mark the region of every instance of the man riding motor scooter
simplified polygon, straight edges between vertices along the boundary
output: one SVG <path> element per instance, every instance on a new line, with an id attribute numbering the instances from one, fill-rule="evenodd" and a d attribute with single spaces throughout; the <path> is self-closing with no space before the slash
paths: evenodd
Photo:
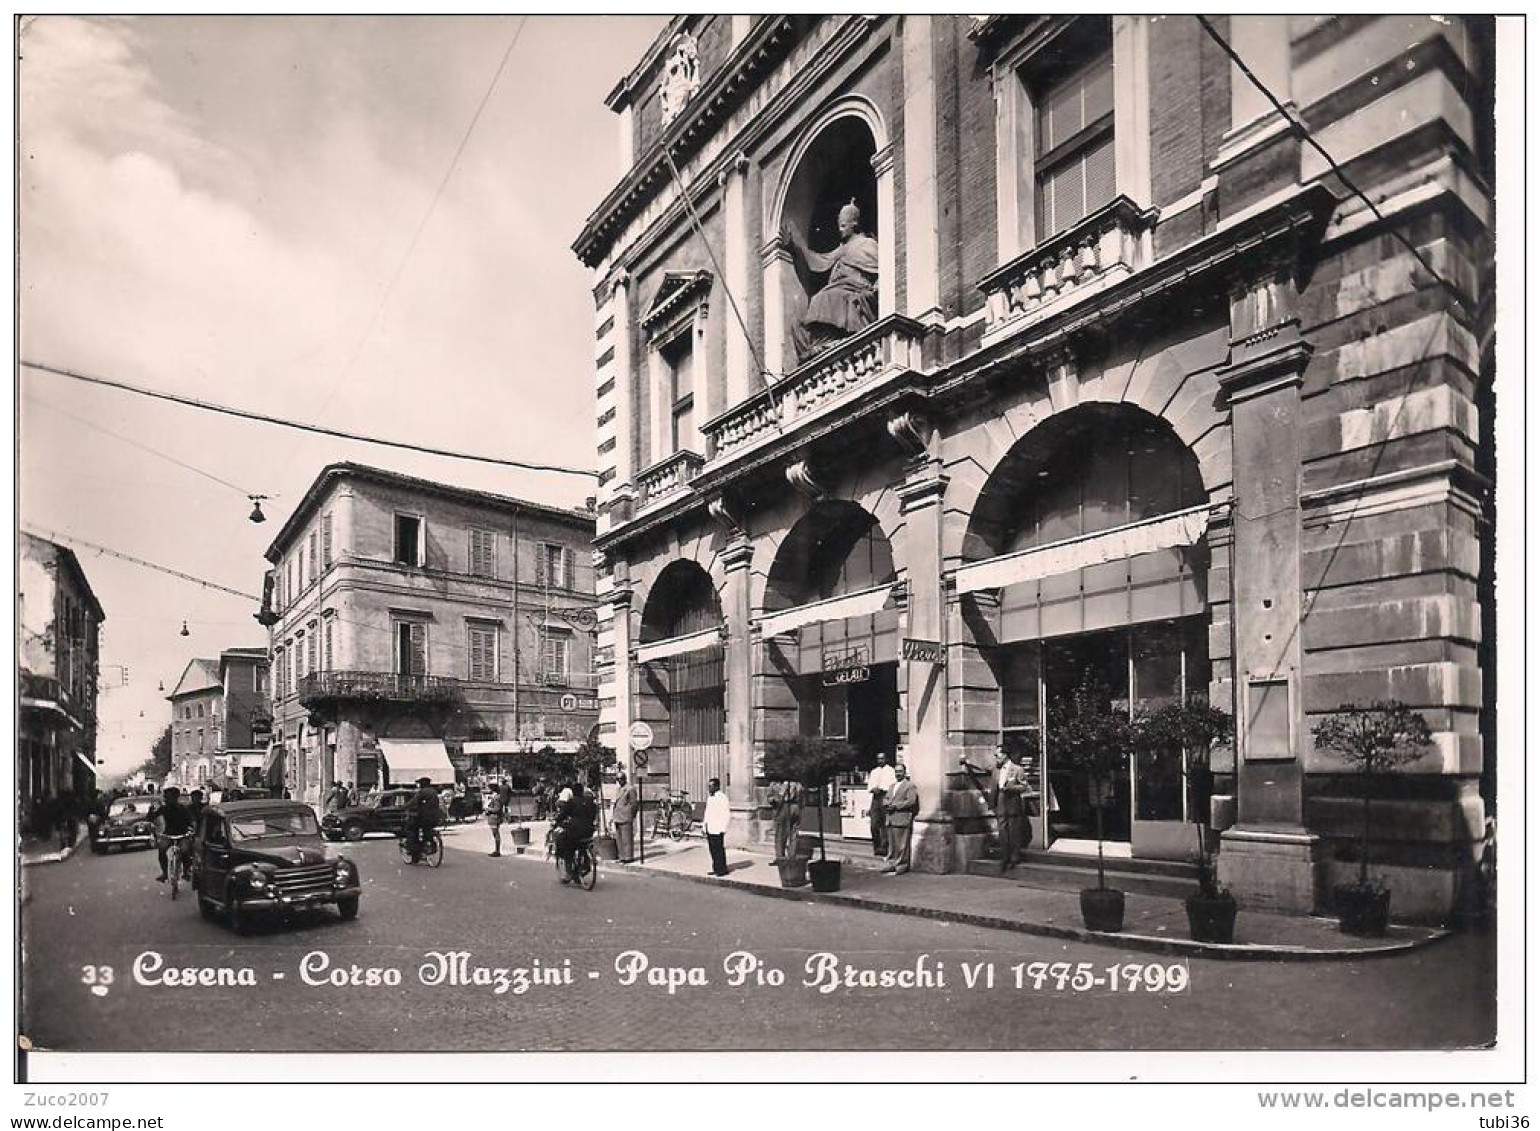
<path id="1" fill-rule="evenodd" d="M 411 863 L 415 864 L 420 861 L 427 832 L 440 824 L 442 811 L 439 791 L 433 787 L 431 778 L 422 777 L 417 780 L 417 790 L 408 800 L 404 832 L 407 839 Z"/>

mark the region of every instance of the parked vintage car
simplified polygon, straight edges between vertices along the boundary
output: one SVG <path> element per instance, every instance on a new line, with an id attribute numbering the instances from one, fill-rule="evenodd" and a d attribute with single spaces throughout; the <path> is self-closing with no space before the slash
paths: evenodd
<path id="1" fill-rule="evenodd" d="M 412 789 L 388 789 L 364 795 L 358 803 L 323 815 L 320 832 L 329 840 L 359 841 L 367 832 L 380 832 L 399 833 L 404 827 L 408 801 L 416 790 Z"/>
<path id="2" fill-rule="evenodd" d="M 193 883 L 201 913 L 208 919 L 223 913 L 236 933 L 245 933 L 255 916 L 334 905 L 343 919 L 353 919 L 358 915 L 361 887 L 357 865 L 324 844 L 313 810 L 300 802 L 265 799 L 227 803 L 206 808 L 195 834 L 193 849 Z"/>
<path id="3" fill-rule="evenodd" d="M 104 816 L 92 819 L 88 825 L 92 852 L 103 853 L 116 848 L 154 846 L 154 836 L 152 807 L 157 799 L 147 796 L 133 796 L 116 799 L 110 803 Z"/>

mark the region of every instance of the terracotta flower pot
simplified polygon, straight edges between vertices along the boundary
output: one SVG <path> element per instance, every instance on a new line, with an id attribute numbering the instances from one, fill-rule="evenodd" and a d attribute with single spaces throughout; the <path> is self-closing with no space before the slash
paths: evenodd
<path id="1" fill-rule="evenodd" d="M 1356 884 L 1343 884 L 1334 888 L 1334 902 L 1339 918 L 1339 928 L 1342 933 L 1363 937 L 1383 937 L 1388 930 L 1390 893 L 1387 888 L 1372 886 L 1362 887 Z"/>
<path id="2" fill-rule="evenodd" d="M 1094 888 L 1080 891 L 1080 902 L 1084 921 L 1087 929 L 1100 932 L 1116 933 L 1122 930 L 1124 918 L 1124 893 L 1114 889 Z"/>
<path id="3" fill-rule="evenodd" d="M 841 862 L 832 860 L 810 861 L 807 868 L 810 885 L 815 892 L 834 892 L 840 890 Z"/>
<path id="4" fill-rule="evenodd" d="M 1187 896 L 1185 903 L 1191 938 L 1196 941 L 1233 944 L 1235 921 L 1238 909 L 1237 901 L 1228 893 L 1216 896 L 1209 896 L 1200 893 Z"/>
<path id="5" fill-rule="evenodd" d="M 794 856 L 782 859 L 776 861 L 781 883 L 784 888 L 794 888 L 804 886 L 808 883 L 808 858 L 800 856 Z"/>

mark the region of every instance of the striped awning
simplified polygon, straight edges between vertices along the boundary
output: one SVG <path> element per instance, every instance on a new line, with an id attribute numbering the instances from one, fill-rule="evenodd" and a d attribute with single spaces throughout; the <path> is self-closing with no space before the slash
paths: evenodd
<path id="1" fill-rule="evenodd" d="M 98 774 L 97 768 L 85 754 L 77 751 L 75 756 L 94 777 Z"/>
<path id="2" fill-rule="evenodd" d="M 722 643 L 721 631 L 716 626 L 687 634 L 639 645 L 635 654 L 637 663 L 643 663 L 718 646 Z"/>
<path id="3" fill-rule="evenodd" d="M 881 586 L 802 605 L 764 615 L 756 622 L 763 636 L 768 637 L 788 632 L 806 625 L 875 614 L 882 609 L 892 594 L 895 585 L 887 584 Z"/>
<path id="4" fill-rule="evenodd" d="M 1211 507 L 1205 504 L 1151 519 L 1002 555 L 960 567 L 956 572 L 956 590 L 960 594 L 1038 580 L 1086 567 L 1172 548 L 1193 545 L 1201 539 L 1206 531 Z"/>

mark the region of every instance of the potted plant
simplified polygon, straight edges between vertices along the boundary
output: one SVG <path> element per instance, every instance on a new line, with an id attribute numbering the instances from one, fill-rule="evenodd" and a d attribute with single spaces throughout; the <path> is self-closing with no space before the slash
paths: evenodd
<path id="1" fill-rule="evenodd" d="M 1423 716 L 1400 701 L 1377 701 L 1366 707 L 1345 703 L 1311 729 L 1316 748 L 1334 752 L 1358 775 L 1362 798 L 1362 819 L 1358 854 L 1359 866 L 1356 882 L 1337 885 L 1332 892 L 1342 933 L 1374 937 L 1385 935 L 1389 920 L 1390 889 L 1381 879 L 1369 877 L 1373 787 L 1384 775 L 1421 757 L 1431 742 L 1431 732 Z"/>
<path id="2" fill-rule="evenodd" d="M 823 823 L 823 805 L 826 786 L 840 773 L 854 769 L 858 761 L 858 753 L 849 743 L 815 736 L 799 736 L 794 738 L 772 742 L 767 749 L 764 761 L 764 773 L 767 778 L 778 781 L 795 780 L 814 795 L 818 816 L 818 860 L 807 863 L 807 874 L 814 891 L 832 892 L 840 889 L 841 861 L 827 859 Z"/>
<path id="3" fill-rule="evenodd" d="M 1047 744 L 1048 756 L 1054 767 L 1065 767 L 1082 779 L 1095 815 L 1098 846 L 1096 888 L 1081 890 L 1080 901 L 1086 927 L 1092 931 L 1115 932 L 1122 930 L 1124 914 L 1124 893 L 1107 887 L 1103 849 L 1105 809 L 1111 799 L 1117 774 L 1126 774 L 1133 738 L 1133 727 L 1125 712 L 1113 709 L 1109 691 L 1087 678 L 1068 696 L 1050 704 Z"/>
<path id="4" fill-rule="evenodd" d="M 1189 801 L 1188 809 L 1197 833 L 1198 891 L 1186 898 L 1186 910 L 1191 937 L 1197 941 L 1233 943 L 1237 904 L 1232 894 L 1218 883 L 1207 813 L 1211 786 L 1208 763 L 1215 745 L 1230 738 L 1233 720 L 1223 711 L 1197 699 L 1167 705 L 1135 720 L 1136 741 L 1141 752 L 1153 761 L 1173 760 L 1172 771 L 1184 775 Z"/>

